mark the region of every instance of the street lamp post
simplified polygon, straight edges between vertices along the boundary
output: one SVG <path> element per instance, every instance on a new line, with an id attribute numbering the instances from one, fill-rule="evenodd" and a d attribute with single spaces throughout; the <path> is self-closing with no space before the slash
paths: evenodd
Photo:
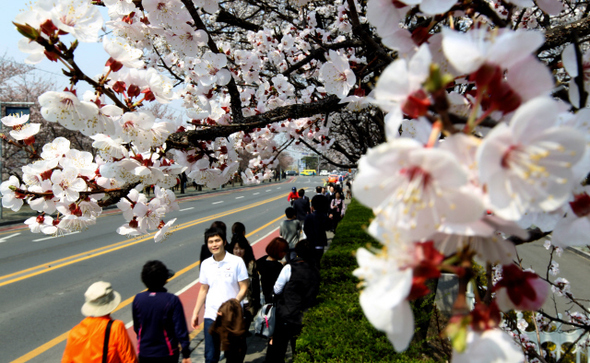
<path id="1" fill-rule="evenodd" d="M 0 118 L 6 115 L 30 114 L 30 106 L 34 105 L 34 102 L 0 102 Z M 0 183 L 4 182 L 3 181 L 2 170 L 4 165 L 2 151 L 4 142 L 0 141 Z M 2 219 L 2 208 L 0 205 L 0 219 Z M 0 123 L 0 134 L 2 131 L 3 125 L 4 124 Z M 3 113 L 3 109 L 5 112 Z"/>

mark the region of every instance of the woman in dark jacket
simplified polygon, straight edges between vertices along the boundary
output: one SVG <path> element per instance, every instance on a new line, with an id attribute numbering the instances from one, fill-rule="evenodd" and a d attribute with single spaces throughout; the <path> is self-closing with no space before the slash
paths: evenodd
<path id="1" fill-rule="evenodd" d="M 266 303 L 271 303 L 273 300 L 273 287 L 283 267 L 283 263 L 280 262 L 286 255 L 289 249 L 289 245 L 287 241 L 280 237 L 276 237 L 267 245 L 266 250 L 267 254 L 256 261 L 257 268 L 260 275 L 261 284 L 264 297 Z"/>
<path id="2" fill-rule="evenodd" d="M 250 282 L 247 293 L 244 299 L 244 315 L 246 332 L 248 330 L 250 325 L 261 306 L 260 301 L 260 287 L 259 276 L 255 259 L 252 248 L 245 236 L 245 228 L 241 222 L 236 222 L 232 228 L 234 232 L 228 249 L 230 253 L 242 258 L 247 268 Z"/>
<path id="3" fill-rule="evenodd" d="M 173 274 L 162 262 L 156 260 L 146 262 L 141 273 L 141 278 L 148 290 L 136 295 L 132 304 L 133 326 L 137 335 L 139 363 L 157 362 L 161 363 L 170 362 L 177 363 L 181 353 L 183 358 L 182 363 L 190 363 L 190 342 L 183 308 L 179 298 L 175 295 L 167 292 L 164 286 L 167 281 Z M 179 343 L 182 348 L 179 352 Z"/>

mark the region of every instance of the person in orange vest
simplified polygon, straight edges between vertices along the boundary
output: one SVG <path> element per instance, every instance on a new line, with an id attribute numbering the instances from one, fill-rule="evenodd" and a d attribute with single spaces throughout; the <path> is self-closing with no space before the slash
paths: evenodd
<path id="1" fill-rule="evenodd" d="M 288 196 L 288 202 L 290 202 L 292 206 L 293 205 L 293 201 L 299 198 L 296 187 L 292 187 L 291 191 Z"/>
<path id="2" fill-rule="evenodd" d="M 69 332 L 65 350 L 62 359 L 62 363 L 137 363 L 138 359 L 123 322 L 118 320 L 113 320 L 110 315 L 121 302 L 121 295 L 114 290 L 109 282 L 100 281 L 91 285 L 85 293 L 85 303 L 82 307 L 81 311 L 85 318 Z"/>

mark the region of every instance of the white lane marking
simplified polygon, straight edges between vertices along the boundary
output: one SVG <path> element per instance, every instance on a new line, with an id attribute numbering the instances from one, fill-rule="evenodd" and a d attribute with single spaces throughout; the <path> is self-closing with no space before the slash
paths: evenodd
<path id="1" fill-rule="evenodd" d="M 213 204 L 218 204 L 223 203 L 223 201 L 220 201 L 216 202 L 211 203 Z"/>
<path id="2" fill-rule="evenodd" d="M 278 190 L 279 190 L 282 188 L 280 187 L 275 188 Z"/>
<path id="3" fill-rule="evenodd" d="M 180 209 L 179 212 L 184 211 L 190 210 L 194 209 L 194 207 L 190 207 L 188 208 Z"/>
<path id="4" fill-rule="evenodd" d="M 175 295 L 180 296 L 180 295 L 188 290 L 199 282 L 198 278 L 183 288 L 177 292 L 176 291 Z M 263 240 L 280 228 L 277 227 L 264 236 L 259 239 L 250 245 L 254 245 Z M 125 325 L 126 329 L 130 329 L 133 325 L 133 321 L 131 321 L 126 324 Z"/>
<path id="5" fill-rule="evenodd" d="M 22 233 L 16 233 L 0 238 L 0 243 L 7 242 L 5 241 L 9 239 L 10 238 L 15 237 L 21 234 Z"/>
<path id="6" fill-rule="evenodd" d="M 268 189 L 270 190 L 266 190 L 265 192 L 270 192 L 272 190 Z"/>
<path id="7" fill-rule="evenodd" d="M 239 197 L 234 198 L 236 199 L 240 199 L 245 197 L 243 196 L 239 196 Z"/>
<path id="8" fill-rule="evenodd" d="M 254 195 L 257 195 L 261 193 L 258 192 L 256 193 L 252 194 Z"/>
<path id="9" fill-rule="evenodd" d="M 63 237 L 75 234 L 80 233 L 80 231 L 75 231 L 70 233 L 57 236 L 54 236 L 48 237 L 32 240 L 32 242 L 38 242 L 51 239 Z"/>

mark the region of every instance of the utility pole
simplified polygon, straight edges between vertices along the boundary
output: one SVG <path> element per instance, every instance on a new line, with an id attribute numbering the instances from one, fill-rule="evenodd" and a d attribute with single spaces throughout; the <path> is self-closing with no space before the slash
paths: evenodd
<path id="1" fill-rule="evenodd" d="M 30 114 L 30 108 L 35 102 L 0 102 L 0 118 L 10 115 L 15 115 Z M 2 172 L 3 166 L 3 154 L 2 156 L 3 141 L 0 141 L 0 185 L 3 181 L 3 177 Z M 4 124 L 0 123 L 0 133 L 2 133 L 3 125 Z M 2 219 L 2 208 L 0 205 L 0 219 Z"/>

